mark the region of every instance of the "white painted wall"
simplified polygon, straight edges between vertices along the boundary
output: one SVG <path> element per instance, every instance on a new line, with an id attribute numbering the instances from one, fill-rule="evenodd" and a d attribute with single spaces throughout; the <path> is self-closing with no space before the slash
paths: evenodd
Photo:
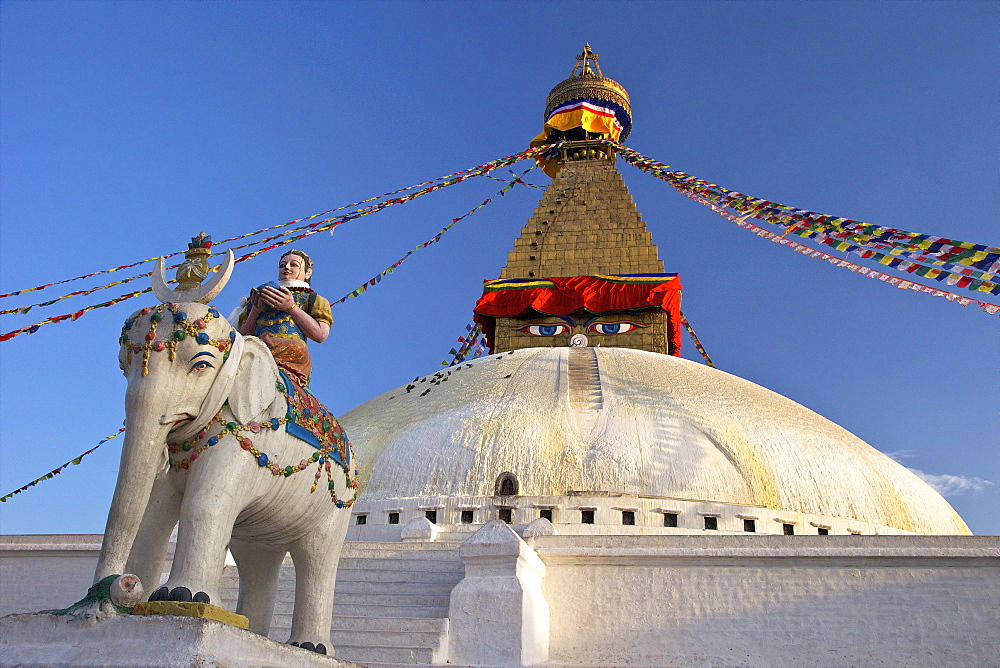
<path id="1" fill-rule="evenodd" d="M 1000 665 L 1000 537 L 821 536 L 697 536 L 681 537 L 545 536 L 530 540 L 548 569 L 543 584 L 551 615 L 550 664 L 684 665 Z"/>
<path id="2" fill-rule="evenodd" d="M 0 616 L 14 613 L 66 608 L 82 598 L 92 584 L 103 535 L 46 535 L 0 536 Z"/>
<path id="3" fill-rule="evenodd" d="M 550 617 L 548 664 L 627 665 L 831 665 L 1000 666 L 1000 537 L 926 536 L 557 535 L 528 538 L 527 543 L 546 567 L 541 586 Z M 101 536 L 0 536 L 0 614 L 66 606 L 79 599 L 90 585 Z M 421 550 L 426 544 L 393 542 L 392 550 Z"/>

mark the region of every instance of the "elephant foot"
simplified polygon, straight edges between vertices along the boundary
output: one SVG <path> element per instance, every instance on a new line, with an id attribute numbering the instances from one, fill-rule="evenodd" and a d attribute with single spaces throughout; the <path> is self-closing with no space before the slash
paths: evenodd
<path id="1" fill-rule="evenodd" d="M 303 642 L 291 641 L 289 645 L 312 651 L 319 654 L 326 655 L 327 651 L 325 644 L 321 643 L 314 643 L 307 641 Z"/>
<path id="2" fill-rule="evenodd" d="M 210 596 L 204 592 L 199 591 L 193 595 L 189 589 L 185 587 L 176 587 L 170 591 L 167 586 L 162 586 L 152 593 L 148 600 L 153 601 L 197 602 L 200 603 L 210 604 Z"/>

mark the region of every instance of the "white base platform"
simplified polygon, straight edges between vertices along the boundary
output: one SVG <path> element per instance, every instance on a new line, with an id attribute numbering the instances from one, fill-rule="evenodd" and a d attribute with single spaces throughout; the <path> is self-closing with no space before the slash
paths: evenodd
<path id="1" fill-rule="evenodd" d="M 195 618 L 124 616 L 99 621 L 92 619 L 79 620 L 67 617 L 44 614 L 16 614 L 0 618 L 0 665 L 35 666 L 210 666 L 227 667 L 262 666 L 296 666 L 326 668 L 341 668 L 355 665 L 277 642 L 262 636 L 215 621 Z"/>

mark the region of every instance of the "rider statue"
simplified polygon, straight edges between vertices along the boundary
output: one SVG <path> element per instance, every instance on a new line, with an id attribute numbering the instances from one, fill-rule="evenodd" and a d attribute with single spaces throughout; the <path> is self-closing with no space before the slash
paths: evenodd
<path id="1" fill-rule="evenodd" d="M 309 282 L 313 272 L 313 263 L 307 254 L 298 250 L 289 250 L 279 259 L 277 283 L 269 283 L 252 290 L 247 304 L 240 315 L 238 328 L 241 334 L 258 336 L 269 348 L 277 364 L 300 389 L 308 386 L 312 366 L 306 340 L 322 342 L 327 338 L 333 320 L 329 302 L 311 289 Z"/>

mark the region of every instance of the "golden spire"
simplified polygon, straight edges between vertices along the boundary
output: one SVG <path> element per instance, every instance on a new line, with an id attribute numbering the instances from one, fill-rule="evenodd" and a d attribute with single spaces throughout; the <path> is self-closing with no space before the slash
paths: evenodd
<path id="1" fill-rule="evenodd" d="M 592 51 L 589 43 L 586 42 L 582 53 L 576 56 L 577 62 L 572 71 L 570 76 L 592 76 L 603 77 L 600 67 L 598 63 L 599 56 Z"/>
<path id="2" fill-rule="evenodd" d="M 598 63 L 599 56 L 592 51 L 589 43 L 584 46 L 583 52 L 576 56 L 576 63 L 569 77 L 555 86 L 548 95 L 544 113 L 544 121 L 548 121 L 551 113 L 558 105 L 577 99 L 591 99 L 602 100 L 613 103 L 622 109 L 627 117 L 624 123 L 625 127 L 619 140 L 624 141 L 631 130 L 631 110 L 628 93 L 618 82 L 604 76 Z"/>

